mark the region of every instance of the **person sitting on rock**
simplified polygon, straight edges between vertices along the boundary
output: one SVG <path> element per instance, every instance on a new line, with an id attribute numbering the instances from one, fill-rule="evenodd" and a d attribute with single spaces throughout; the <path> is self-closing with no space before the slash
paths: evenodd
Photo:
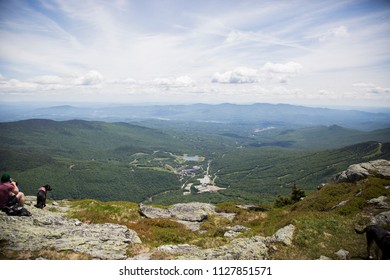
<path id="1" fill-rule="evenodd" d="M 20 207 L 24 207 L 25 197 L 24 193 L 18 191 L 18 187 L 16 185 L 11 179 L 10 175 L 8 173 L 4 173 L 1 178 L 0 189 L 0 209 L 4 209 L 3 208 L 12 206 L 16 204 Z"/>

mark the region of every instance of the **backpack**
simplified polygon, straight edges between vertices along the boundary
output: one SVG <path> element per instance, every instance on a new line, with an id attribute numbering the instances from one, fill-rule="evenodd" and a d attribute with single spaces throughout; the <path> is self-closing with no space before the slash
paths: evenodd
<path id="1" fill-rule="evenodd" d="M 10 196 L 8 200 L 7 207 L 13 207 L 19 203 L 19 199 L 15 196 L 17 195 L 12 195 L 14 196 Z"/>
<path id="2" fill-rule="evenodd" d="M 1 210 L 4 212 L 8 215 L 11 216 L 32 216 L 32 215 L 26 208 L 22 207 L 18 207 L 17 205 L 14 205 L 9 207 L 5 207 Z"/>

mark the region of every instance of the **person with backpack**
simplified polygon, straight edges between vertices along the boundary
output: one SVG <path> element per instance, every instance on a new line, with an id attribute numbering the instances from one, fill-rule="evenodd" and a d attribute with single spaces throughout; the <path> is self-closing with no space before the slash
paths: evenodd
<path id="1" fill-rule="evenodd" d="M 20 192 L 19 192 L 18 188 L 15 183 L 13 183 L 9 174 L 8 173 L 4 173 L 1 178 L 0 189 L 0 209 L 4 209 L 3 208 L 12 206 L 17 204 L 20 207 L 24 207 L 25 197 L 24 193 Z"/>

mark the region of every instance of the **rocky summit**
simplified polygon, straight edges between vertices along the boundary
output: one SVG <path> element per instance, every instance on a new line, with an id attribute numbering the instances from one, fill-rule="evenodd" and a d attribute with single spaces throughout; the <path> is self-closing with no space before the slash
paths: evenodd
<path id="1" fill-rule="evenodd" d="M 93 259 L 112 260 L 135 259 L 149 259 L 151 254 L 145 253 L 128 258 L 127 250 L 131 244 L 138 244 L 142 243 L 136 232 L 125 226 L 111 223 L 99 224 L 92 224 L 84 223 L 77 219 L 67 219 L 66 214 L 70 209 L 68 200 L 54 201 L 42 210 L 33 207 L 35 198 L 29 195 L 25 207 L 33 214 L 28 217 L 8 216 L 0 211 L 0 232 L 1 250 L 28 251 L 32 252 L 48 248 L 59 252 L 64 251 L 71 251 L 88 255 Z M 157 251 L 164 252 L 178 259 L 267 259 L 270 245 L 276 242 L 287 245 L 291 244 L 295 228 L 293 225 L 286 226 L 270 237 L 256 236 L 249 238 L 235 238 L 242 233 L 251 229 L 237 225 L 226 229 L 226 237 L 232 240 L 229 244 L 215 248 L 203 249 L 197 246 L 185 244 L 167 244 L 156 248 Z M 169 218 L 184 224 L 190 231 L 199 231 L 200 224 L 212 215 L 233 219 L 235 214 L 229 213 L 216 213 L 214 205 L 203 203 L 184 203 L 172 205 L 169 209 L 163 209 L 140 204 L 140 213 L 148 219 Z"/>
<path id="2" fill-rule="evenodd" d="M 364 179 L 370 176 L 379 176 L 387 178 L 390 178 L 390 161 L 385 160 L 381 159 L 382 160 L 378 160 L 362 163 L 350 165 L 347 169 L 339 173 L 335 176 L 334 180 L 338 182 L 356 182 L 360 180 Z"/>

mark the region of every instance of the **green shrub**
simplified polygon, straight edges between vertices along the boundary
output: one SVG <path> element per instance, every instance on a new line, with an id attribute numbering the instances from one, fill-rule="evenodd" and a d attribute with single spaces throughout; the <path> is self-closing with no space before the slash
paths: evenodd
<path id="1" fill-rule="evenodd" d="M 295 183 L 294 183 L 292 188 L 291 190 L 291 194 L 289 198 L 288 197 L 284 197 L 279 195 L 274 204 L 274 205 L 276 208 L 280 208 L 285 206 L 293 204 L 300 201 L 302 198 L 306 197 L 305 192 L 297 187 Z"/>
<path id="2" fill-rule="evenodd" d="M 142 241 L 153 246 L 159 246 L 165 244 L 178 244 L 187 243 L 196 236 L 196 233 L 186 229 L 184 225 L 176 222 L 169 219 L 153 219 L 143 218 L 135 223 L 131 223 L 127 224 L 129 228 L 137 232 Z"/>
<path id="3" fill-rule="evenodd" d="M 293 204 L 293 200 L 292 202 L 291 198 L 282 196 L 279 195 L 277 199 L 275 201 L 274 206 L 277 208 L 281 208 L 285 206 Z"/>
<path id="4" fill-rule="evenodd" d="M 72 208 L 68 214 L 68 218 L 76 218 L 83 222 L 92 223 L 116 223 L 124 225 L 129 222 L 137 221 L 140 217 L 137 204 L 129 202 L 104 202 L 88 199 L 87 200 L 71 201 Z"/>

